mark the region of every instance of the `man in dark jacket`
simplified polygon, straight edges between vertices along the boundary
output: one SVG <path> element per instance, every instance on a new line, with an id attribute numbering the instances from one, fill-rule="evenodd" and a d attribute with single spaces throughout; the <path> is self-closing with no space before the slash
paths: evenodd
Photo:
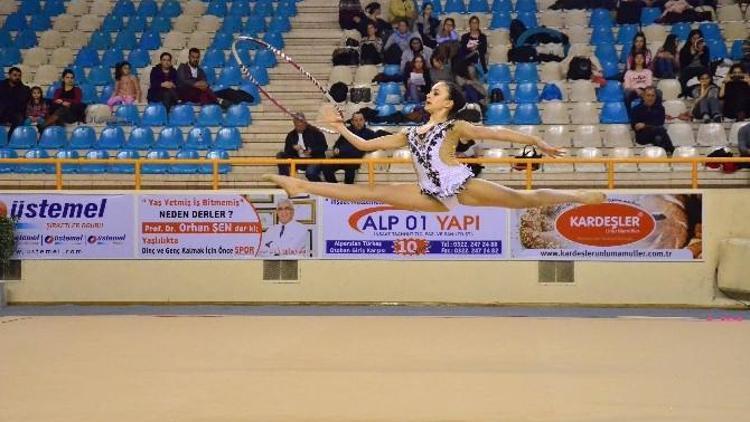
<path id="1" fill-rule="evenodd" d="M 344 170 L 345 174 L 345 184 L 352 184 L 355 182 L 356 174 L 360 166 L 359 164 L 340 164 L 336 165 L 326 165 L 323 169 L 326 181 L 330 183 L 337 183 L 335 172 L 338 170 Z M 340 136 L 334 145 L 333 150 L 333 158 L 354 159 L 362 158 L 365 153 L 355 147 L 342 136 Z M 362 113 L 358 112 L 352 115 L 350 130 L 356 135 L 366 140 L 372 139 L 378 136 L 373 131 L 366 127 L 366 121 Z"/>
<path id="2" fill-rule="evenodd" d="M 664 125 L 665 121 L 665 111 L 663 105 L 657 101 L 657 93 L 655 87 L 648 87 L 644 89 L 642 96 L 642 103 L 633 108 L 631 116 L 631 124 L 636 133 L 635 139 L 637 143 L 641 145 L 650 144 L 664 148 L 667 154 L 671 155 L 675 149 Z"/>
<path id="3" fill-rule="evenodd" d="M 8 135 L 10 136 L 15 127 L 21 125 L 24 120 L 28 102 L 31 95 L 30 88 L 22 83 L 21 79 L 22 75 L 20 69 L 12 66 L 8 72 L 8 79 L 0 81 L 0 124 L 10 124 Z"/>
<path id="4" fill-rule="evenodd" d="M 328 147 L 325 137 L 320 130 L 307 124 L 304 114 L 298 113 L 293 117 L 294 130 L 290 131 L 286 137 L 284 151 L 278 153 L 276 157 L 282 159 L 296 158 L 309 159 L 322 159 L 326 158 L 325 153 Z M 305 175 L 309 181 L 320 182 L 321 165 L 315 164 L 310 165 L 297 165 L 297 168 L 305 170 Z M 278 170 L 280 175 L 290 176 L 290 170 L 289 165 L 283 164 L 278 164 Z"/>
<path id="5" fill-rule="evenodd" d="M 189 49 L 189 58 L 188 63 L 183 63 L 178 66 L 177 71 L 177 88 L 179 97 L 181 101 L 195 103 L 202 105 L 218 103 L 217 98 L 209 87 L 204 70 L 199 66 L 200 56 L 200 51 L 196 48 Z"/>

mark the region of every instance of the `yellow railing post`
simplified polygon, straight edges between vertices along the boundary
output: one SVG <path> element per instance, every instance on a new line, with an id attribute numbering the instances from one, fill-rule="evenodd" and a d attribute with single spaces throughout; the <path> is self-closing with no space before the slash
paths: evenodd
<path id="1" fill-rule="evenodd" d="M 531 161 L 526 163 L 525 178 L 525 187 L 529 191 L 532 187 L 532 165 Z"/>
<path id="2" fill-rule="evenodd" d="M 62 190 L 63 188 L 62 171 L 62 164 L 60 160 L 58 159 L 55 164 L 56 187 L 56 190 Z"/>
<path id="3" fill-rule="evenodd" d="M 134 163 L 135 185 L 135 190 L 140 190 L 141 188 L 142 181 L 141 168 L 141 159 L 139 159 Z"/>
<path id="4" fill-rule="evenodd" d="M 296 163 L 295 161 L 291 161 L 290 166 L 290 177 L 296 177 L 297 167 Z"/>
<path id="5" fill-rule="evenodd" d="M 697 160 L 693 160 L 691 163 L 691 183 L 692 189 L 697 189 L 698 187 L 698 164 Z"/>
<path id="6" fill-rule="evenodd" d="M 219 190 L 219 164 L 218 160 L 213 160 L 212 165 L 212 189 L 215 190 Z"/>

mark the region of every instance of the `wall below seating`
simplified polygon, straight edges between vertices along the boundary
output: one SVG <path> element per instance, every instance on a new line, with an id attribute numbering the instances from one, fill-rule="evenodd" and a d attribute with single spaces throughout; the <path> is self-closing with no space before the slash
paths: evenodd
<path id="1" fill-rule="evenodd" d="M 7 285 L 9 303 L 59 303 L 63 302 L 122 303 L 236 302 L 241 303 L 317 302 L 342 303 L 419 302 L 477 304 L 572 304 L 730 306 L 736 303 L 724 297 L 714 286 L 719 240 L 731 237 L 750 237 L 750 227 L 747 217 L 750 206 L 750 190 L 730 189 L 705 190 L 704 205 L 704 263 L 646 263 L 576 262 L 575 267 L 575 283 L 541 284 L 537 282 L 538 267 L 536 262 L 503 261 L 491 262 L 300 261 L 299 280 L 293 284 L 262 281 L 263 261 L 28 261 L 23 263 L 23 281 Z"/>

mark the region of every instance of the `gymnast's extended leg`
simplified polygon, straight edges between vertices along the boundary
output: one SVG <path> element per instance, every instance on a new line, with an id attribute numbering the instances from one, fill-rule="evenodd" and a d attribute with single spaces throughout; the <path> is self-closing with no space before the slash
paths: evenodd
<path id="1" fill-rule="evenodd" d="M 601 203 L 606 199 L 606 195 L 600 192 L 581 190 L 565 190 L 549 189 L 519 190 L 513 189 L 482 179 L 471 179 L 458 197 L 460 203 L 469 206 L 479 206 L 513 208 L 527 208 L 564 203 L 579 203 L 590 204 Z"/>

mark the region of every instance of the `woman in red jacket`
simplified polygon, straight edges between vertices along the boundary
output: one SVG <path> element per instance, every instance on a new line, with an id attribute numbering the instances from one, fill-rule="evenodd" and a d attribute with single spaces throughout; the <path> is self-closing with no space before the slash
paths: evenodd
<path id="1" fill-rule="evenodd" d="M 50 116 L 46 119 L 44 126 L 69 124 L 72 123 L 85 121 L 85 110 L 86 106 L 82 101 L 82 91 L 75 84 L 75 78 L 74 74 L 71 70 L 67 69 L 62 72 L 62 85 L 54 93 L 49 109 Z"/>

